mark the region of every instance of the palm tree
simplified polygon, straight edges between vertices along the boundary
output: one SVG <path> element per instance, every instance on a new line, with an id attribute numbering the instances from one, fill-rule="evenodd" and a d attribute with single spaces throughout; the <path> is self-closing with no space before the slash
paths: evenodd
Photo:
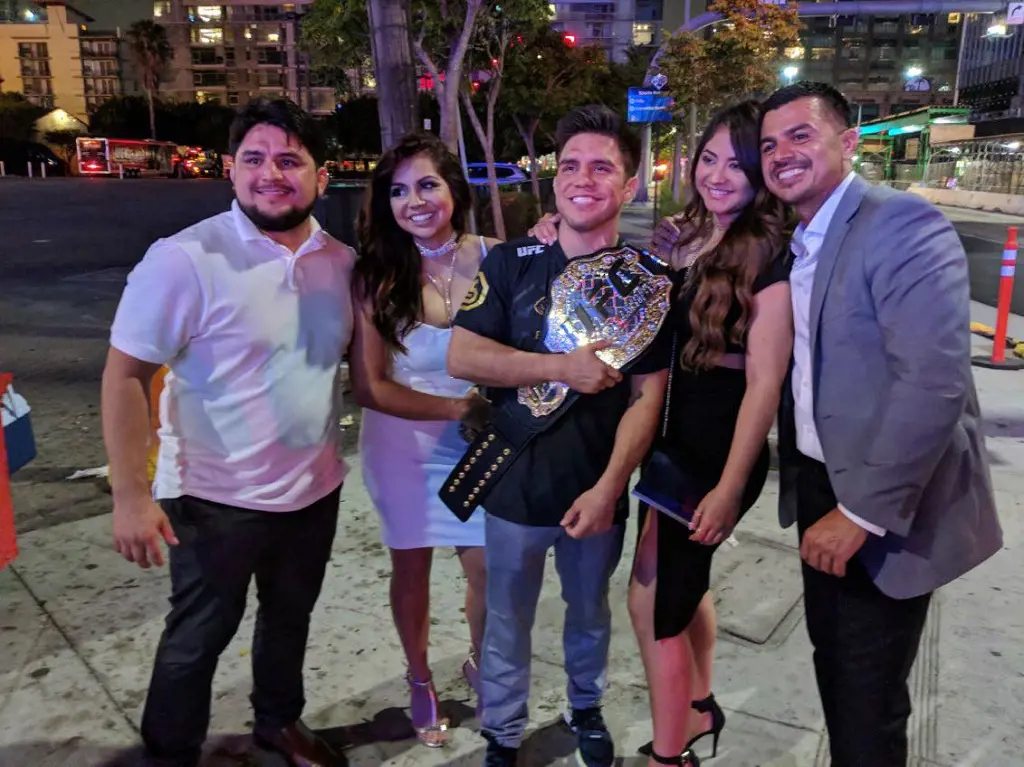
<path id="1" fill-rule="evenodd" d="M 154 99 L 167 66 L 173 57 L 173 50 L 164 27 L 150 20 L 141 20 L 132 24 L 127 33 L 133 59 L 148 99 L 151 138 L 156 139 L 156 133 Z"/>

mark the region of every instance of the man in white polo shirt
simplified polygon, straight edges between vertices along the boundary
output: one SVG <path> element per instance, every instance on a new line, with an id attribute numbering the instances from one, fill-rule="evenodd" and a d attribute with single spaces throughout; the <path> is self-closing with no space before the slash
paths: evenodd
<path id="1" fill-rule="evenodd" d="M 350 277 L 355 254 L 322 230 L 310 213 L 327 183 L 322 146 L 309 116 L 290 101 L 256 100 L 241 110 L 231 128 L 235 200 L 229 210 L 155 243 L 129 277 L 111 332 L 111 346 L 103 379 L 103 423 L 113 482 L 115 547 L 127 559 L 145 567 L 163 564 L 161 538 L 170 546 L 171 608 L 157 653 L 141 729 L 150 765 L 195 767 L 208 729 L 212 680 L 220 654 L 237 631 L 250 582 L 255 576 L 259 598 L 252 662 L 255 745 L 282 754 L 290 764 L 317 767 L 331 763 L 333 752 L 298 721 L 304 705 L 302 672 L 310 615 L 320 590 L 335 531 L 345 464 L 336 456 L 338 371 L 351 334 Z M 151 490 L 146 469 L 149 422 L 147 399 L 149 380 L 163 364 L 169 368 L 160 402 L 160 446 L 156 480 Z"/>

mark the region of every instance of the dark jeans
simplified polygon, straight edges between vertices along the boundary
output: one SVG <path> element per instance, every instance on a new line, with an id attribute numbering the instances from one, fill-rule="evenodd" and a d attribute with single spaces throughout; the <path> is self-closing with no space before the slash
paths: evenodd
<path id="1" fill-rule="evenodd" d="M 212 682 L 220 654 L 234 636 L 245 611 L 247 591 L 255 575 L 259 603 L 252 647 L 253 689 L 251 697 L 257 730 L 277 730 L 298 720 L 305 705 L 302 672 L 311 612 L 319 595 L 336 528 L 340 488 L 306 508 L 295 512 L 253 512 L 192 497 L 161 501 L 180 543 L 170 551 L 171 607 L 157 652 L 141 729 L 148 754 L 193 765 L 197 760 L 209 725 Z"/>
<path id="2" fill-rule="evenodd" d="M 908 755 L 907 724 L 912 707 L 907 682 L 917 651 L 932 594 L 905 600 L 893 599 L 880 591 L 855 556 L 847 566 L 847 574 L 842 579 L 803 565 L 804 595 L 808 631 L 814 650 L 815 671 L 830 740 L 833 767 L 905 767 Z M 799 531 L 801 539 L 806 528 L 838 506 L 824 465 L 807 458 L 801 459 L 797 494 Z"/>

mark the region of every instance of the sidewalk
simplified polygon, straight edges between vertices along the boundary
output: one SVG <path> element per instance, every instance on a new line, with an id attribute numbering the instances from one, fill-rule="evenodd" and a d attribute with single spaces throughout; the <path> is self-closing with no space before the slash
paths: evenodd
<path id="1" fill-rule="evenodd" d="M 133 763 L 139 719 L 169 591 L 166 571 L 141 571 L 111 551 L 109 515 L 32 532 L 21 537 L 22 556 L 0 578 L 0 767 L 79 767 Z M 307 662 L 307 721 L 346 748 L 352 765 L 480 765 L 483 749 L 468 690 L 458 675 L 468 643 L 461 602 L 462 579 L 453 552 L 438 552 L 433 583 L 432 655 L 439 692 L 453 719 L 450 748 L 430 752 L 412 739 L 405 709 L 404 663 L 387 607 L 388 561 L 356 461 L 343 495 L 342 515 L 332 561 L 314 619 Z M 1024 705 L 1024 516 L 1024 372 L 976 370 L 1007 546 L 994 559 L 936 595 L 913 677 L 912 764 L 916 767 L 1009 767 L 1022 764 Z M 715 690 L 729 718 L 714 767 L 824 767 L 828 762 L 803 615 L 795 533 L 777 528 L 774 477 L 739 529 L 737 547 L 722 547 L 713 575 L 720 617 Z M 562 607 L 553 566 L 548 573 L 535 627 L 531 733 L 521 765 L 572 765 L 573 740 L 557 723 L 564 700 L 560 634 Z M 631 526 L 623 559 L 612 586 L 615 620 L 606 711 L 624 766 L 643 767 L 634 750 L 650 737 L 646 689 L 626 610 L 625 595 L 635 529 Z M 211 748 L 242 749 L 249 726 L 249 648 L 253 610 L 224 656 L 215 683 Z M 204 767 L 226 767 L 238 762 L 213 754 Z M 1024 337 L 1024 318 L 1014 317 L 1010 332 Z M 992 343 L 976 337 L 975 354 L 988 353 Z M 977 322 L 992 322 L 984 306 L 975 305 Z"/>

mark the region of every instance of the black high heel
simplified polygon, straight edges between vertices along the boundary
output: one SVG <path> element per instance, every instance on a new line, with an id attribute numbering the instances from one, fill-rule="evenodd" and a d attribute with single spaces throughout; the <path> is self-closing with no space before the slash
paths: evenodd
<path id="1" fill-rule="evenodd" d="M 692 708 L 701 713 L 712 713 L 712 725 L 710 729 L 695 736 L 687 743 L 686 748 L 690 749 L 697 741 L 708 735 L 713 735 L 713 741 L 711 759 L 717 755 L 718 742 L 721 732 L 725 725 L 726 719 L 724 712 L 717 703 L 713 694 L 702 700 L 693 701 Z"/>
<path id="2" fill-rule="evenodd" d="M 696 742 L 708 735 L 713 735 L 712 753 L 710 758 L 714 758 L 717 754 L 718 741 L 722 730 L 725 726 L 726 718 L 724 712 L 717 703 L 713 694 L 704 699 L 692 701 L 692 708 L 700 713 L 712 713 L 712 728 L 697 735 L 687 743 L 685 748 L 689 751 Z M 638 749 L 640 754 L 654 758 L 653 745 L 651 741 Z"/>
<path id="3" fill-rule="evenodd" d="M 700 767 L 700 761 L 698 757 L 689 750 L 678 756 L 674 757 L 664 757 L 652 751 L 647 755 L 658 764 L 669 765 L 676 767 Z"/>

